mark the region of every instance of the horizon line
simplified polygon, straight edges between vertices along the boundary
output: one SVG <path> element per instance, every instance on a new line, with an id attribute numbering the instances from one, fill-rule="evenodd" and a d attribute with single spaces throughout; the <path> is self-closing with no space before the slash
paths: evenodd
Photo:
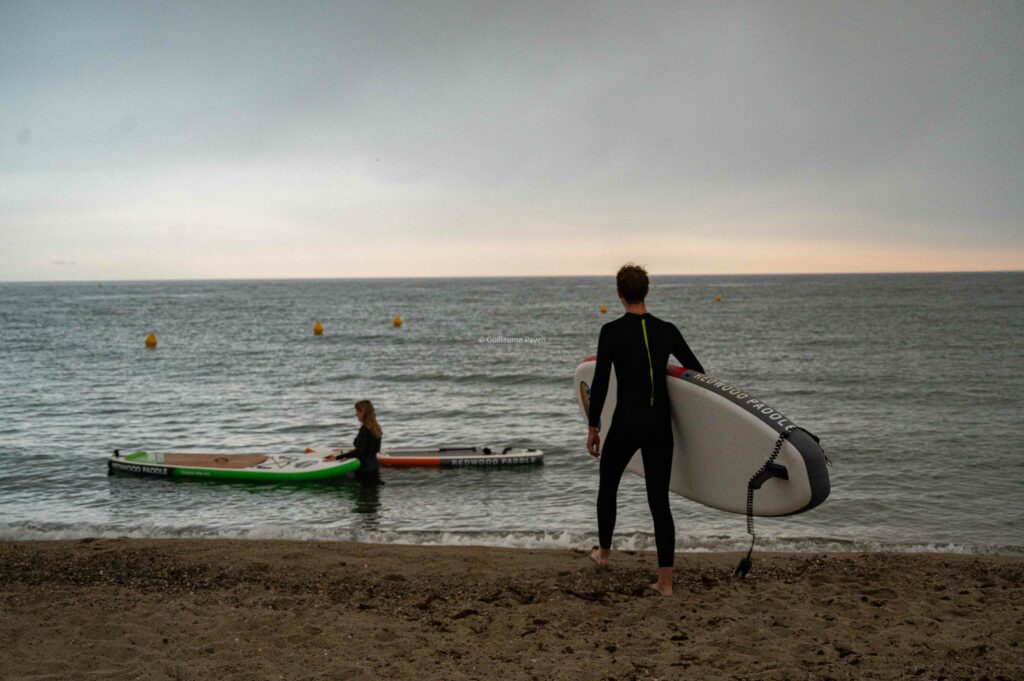
<path id="1" fill-rule="evenodd" d="M 469 280 L 524 279 L 614 278 L 614 273 L 582 274 L 466 275 L 371 276 L 307 277 L 206 277 L 137 279 L 100 279 L 92 278 L 53 280 L 49 279 L 0 280 L 0 284 L 59 284 L 118 283 L 173 283 L 196 282 L 333 281 L 357 281 L 440 280 L 462 279 Z M 791 277 L 843 276 L 912 275 L 963 274 L 1003 274 L 1024 273 L 1023 269 L 929 270 L 897 271 L 893 270 L 865 271 L 802 272 L 792 273 L 781 272 L 729 273 L 648 273 L 652 280 L 662 277 L 684 277 L 697 278 L 720 277 L 763 277 L 768 276 Z"/>

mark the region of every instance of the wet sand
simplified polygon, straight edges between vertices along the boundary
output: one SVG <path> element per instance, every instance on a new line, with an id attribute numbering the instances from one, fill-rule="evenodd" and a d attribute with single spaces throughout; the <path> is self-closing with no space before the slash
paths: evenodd
<path id="1" fill-rule="evenodd" d="M 76 541 L 0 542 L 0 679 L 549 679 L 579 681 L 601 679 L 1021 679 L 1024 668 L 1024 557 L 884 554 L 755 554 L 754 572 L 743 582 L 731 578 L 738 554 L 678 554 L 675 596 L 645 596 L 644 587 L 654 580 L 653 557 L 645 553 L 614 553 L 611 570 L 596 570 L 583 551 L 377 545 L 279 541 L 86 539 Z"/>

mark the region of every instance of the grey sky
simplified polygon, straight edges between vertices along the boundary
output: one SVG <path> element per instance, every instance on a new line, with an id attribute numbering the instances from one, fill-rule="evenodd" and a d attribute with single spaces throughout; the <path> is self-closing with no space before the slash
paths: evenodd
<path id="1" fill-rule="evenodd" d="M 0 3 L 0 280 L 42 279 L 604 273 L 629 258 L 666 273 L 1024 268 L 1024 4 L 1018 3 L 262 3 Z"/>

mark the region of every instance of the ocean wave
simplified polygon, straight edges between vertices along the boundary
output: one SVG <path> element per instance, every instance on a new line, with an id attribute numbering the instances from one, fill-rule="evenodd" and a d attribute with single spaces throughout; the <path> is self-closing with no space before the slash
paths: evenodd
<path id="1" fill-rule="evenodd" d="M 325 527 L 300 529 L 276 525 L 258 525 L 228 528 L 213 528 L 206 526 L 174 526 L 145 523 L 128 529 L 84 523 L 32 523 L 0 525 L 0 540 L 57 540 L 95 538 L 121 538 L 160 539 L 169 538 L 327 541 L 430 546 L 476 546 L 523 549 L 582 549 L 594 544 L 594 533 L 568 530 L 537 531 L 380 531 Z M 881 539 L 853 540 L 835 537 L 760 537 L 755 551 L 787 553 L 893 553 L 1024 556 L 1024 546 L 933 542 L 892 542 Z M 711 553 L 746 552 L 750 542 L 742 536 L 678 534 L 677 553 Z M 627 551 L 655 551 L 655 543 L 653 533 L 635 532 L 617 535 L 612 549 Z"/>

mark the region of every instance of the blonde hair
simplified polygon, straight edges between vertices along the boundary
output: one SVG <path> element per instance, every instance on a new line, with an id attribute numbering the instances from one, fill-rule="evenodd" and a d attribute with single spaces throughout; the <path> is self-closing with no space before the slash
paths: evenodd
<path id="1" fill-rule="evenodd" d="M 363 423 L 376 438 L 380 439 L 382 435 L 382 429 L 377 420 L 375 410 L 373 404 L 368 400 L 360 400 L 355 405 L 355 409 L 363 411 Z"/>

